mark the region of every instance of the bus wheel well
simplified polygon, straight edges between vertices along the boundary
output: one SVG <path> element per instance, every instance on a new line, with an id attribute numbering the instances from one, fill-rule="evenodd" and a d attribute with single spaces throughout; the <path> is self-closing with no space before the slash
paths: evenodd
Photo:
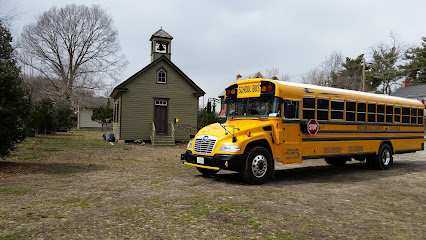
<path id="1" fill-rule="evenodd" d="M 247 150 L 255 146 L 261 146 L 267 149 L 269 152 L 273 160 L 273 155 L 272 150 L 267 140 L 265 139 L 261 139 L 259 140 L 258 140 L 251 142 L 247 145 L 245 150 Z"/>
<path id="2" fill-rule="evenodd" d="M 382 146 L 382 145 L 386 144 L 390 146 L 392 153 L 394 153 L 394 149 L 392 144 L 390 140 L 384 140 L 380 145 L 379 150 Z"/>

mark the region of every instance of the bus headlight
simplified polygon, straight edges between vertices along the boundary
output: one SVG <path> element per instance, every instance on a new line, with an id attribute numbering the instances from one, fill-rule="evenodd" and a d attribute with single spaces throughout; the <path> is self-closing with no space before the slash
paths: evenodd
<path id="1" fill-rule="evenodd" d="M 233 152 L 231 153 L 241 152 L 242 150 L 241 146 L 237 145 L 222 145 L 219 149 L 218 151 L 221 152 Z"/>
<path id="2" fill-rule="evenodd" d="M 190 141 L 187 146 L 188 149 L 191 149 L 192 147 L 192 142 Z"/>

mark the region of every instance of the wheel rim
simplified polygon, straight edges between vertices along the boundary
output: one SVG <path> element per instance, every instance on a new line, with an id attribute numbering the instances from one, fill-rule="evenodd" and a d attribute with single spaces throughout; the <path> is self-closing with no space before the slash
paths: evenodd
<path id="1" fill-rule="evenodd" d="M 388 149 L 385 149 L 383 152 L 382 157 L 382 161 L 385 166 L 389 165 L 391 158 L 391 157 L 390 153 Z"/>
<path id="2" fill-rule="evenodd" d="M 252 172 L 255 177 L 260 178 L 264 176 L 266 174 L 267 170 L 267 161 L 264 155 L 258 155 L 253 159 L 252 164 Z"/>

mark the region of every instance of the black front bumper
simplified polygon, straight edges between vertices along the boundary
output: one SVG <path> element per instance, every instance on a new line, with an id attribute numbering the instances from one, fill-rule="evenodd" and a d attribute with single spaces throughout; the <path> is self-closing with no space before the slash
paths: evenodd
<path id="1" fill-rule="evenodd" d="M 193 164 L 212 167 L 217 167 L 221 169 L 223 169 L 235 171 L 241 171 L 243 164 L 243 155 L 218 154 L 216 154 L 213 156 L 208 156 L 192 154 L 192 152 L 188 150 L 183 154 L 181 154 L 181 159 L 183 162 L 187 162 Z M 198 164 L 197 161 L 197 157 L 203 157 L 204 159 L 204 164 Z"/>

